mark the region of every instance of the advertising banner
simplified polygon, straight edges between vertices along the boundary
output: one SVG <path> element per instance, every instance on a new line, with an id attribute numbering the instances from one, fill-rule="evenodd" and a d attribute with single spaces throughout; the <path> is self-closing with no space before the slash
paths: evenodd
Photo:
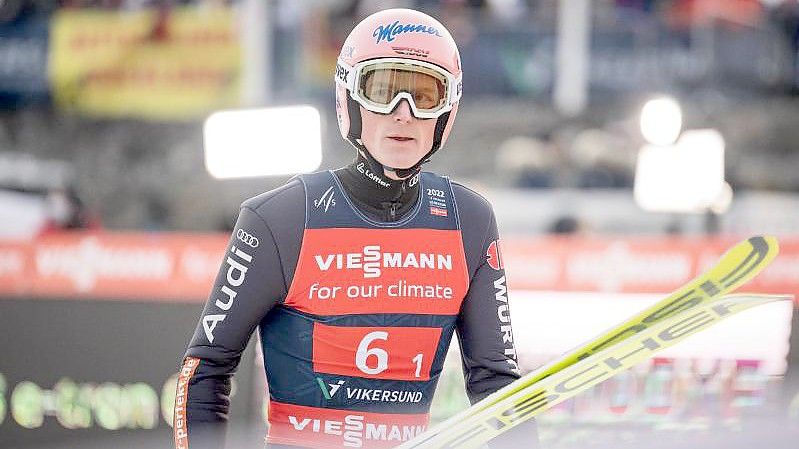
<path id="1" fill-rule="evenodd" d="M 96 298 L 135 298 L 144 300 L 201 302 L 206 299 L 223 259 L 228 236 L 220 234 L 167 234 L 78 232 L 48 235 L 31 242 L 0 241 L 0 296 Z M 738 238 L 715 239 L 646 237 L 628 238 L 595 237 L 581 238 L 540 237 L 502 240 L 499 245 L 491 245 L 486 256 L 489 262 L 505 266 L 510 290 L 619 293 L 668 293 L 683 284 L 714 263 Z M 780 238 L 780 253 L 768 268 L 743 287 L 740 291 L 793 294 L 799 297 L 799 238 Z"/>
<path id="2" fill-rule="evenodd" d="M 691 279 L 714 264 L 724 252 L 742 238 L 679 238 L 655 237 L 616 238 L 606 236 L 591 238 L 568 238 L 546 237 L 534 239 L 517 239 L 502 243 L 503 257 L 510 287 L 517 290 L 623 293 L 668 293 Z M 799 240 L 792 238 L 779 238 L 780 254 L 761 274 L 741 288 L 741 292 L 780 293 L 799 295 Z"/>
<path id="3" fill-rule="evenodd" d="M 226 238 L 221 235 L 65 233 L 47 236 L 28 244 L 0 242 L 0 296 L 50 297 L 90 299 L 95 298 L 139 299 L 153 301 L 203 302 L 209 293 L 216 273 L 223 260 Z"/>
<path id="4" fill-rule="evenodd" d="M 0 363 L 0 446 L 28 447 L 55 442 L 90 448 L 77 440 L 120 442 L 119 438 L 155 438 L 152 446 L 139 442 L 125 447 L 157 447 L 169 438 L 177 366 L 227 250 L 227 234 L 198 234 L 77 232 L 48 234 L 32 241 L 0 241 Z M 539 420 L 542 438 L 550 447 L 614 447 L 621 441 L 632 442 L 644 435 L 706 435 L 712 431 L 743 428 L 750 418 L 784 416 L 787 409 L 798 416 L 796 332 L 791 336 L 791 312 L 795 327 L 799 314 L 787 304 L 760 308 L 714 328 L 550 411 Z M 653 302 L 702 271 L 740 238 L 727 237 L 718 239 L 645 237 L 626 238 L 596 237 L 574 238 L 539 237 L 510 239 L 488 246 L 486 263 L 507 269 L 516 345 L 523 371 L 529 371 L 579 342 Z M 799 294 L 799 238 L 780 238 L 781 252 L 772 264 L 742 291 Z M 261 433 L 265 410 L 262 363 L 250 356 L 236 378 L 240 414 L 232 423 L 246 423 Z M 457 350 L 451 352 L 434 401 L 433 420 L 437 422 L 467 405 Z M 326 340 L 346 343 L 347 335 L 330 334 Z"/>
<path id="5" fill-rule="evenodd" d="M 60 9 L 52 19 L 50 55 L 50 79 L 55 100 L 62 108 L 97 116 L 131 116 L 158 119 L 179 119 L 197 117 L 215 109 L 236 106 L 239 99 L 241 64 L 241 47 L 235 24 L 235 16 L 231 8 L 208 8 L 187 7 L 164 10 L 118 11 Z"/>

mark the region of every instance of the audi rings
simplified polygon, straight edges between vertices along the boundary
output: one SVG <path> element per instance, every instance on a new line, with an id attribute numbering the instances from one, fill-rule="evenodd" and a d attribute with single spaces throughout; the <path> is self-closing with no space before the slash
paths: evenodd
<path id="1" fill-rule="evenodd" d="M 249 246 L 256 249 L 259 245 L 259 239 L 247 232 L 242 229 L 238 229 L 236 233 L 237 239 Z"/>

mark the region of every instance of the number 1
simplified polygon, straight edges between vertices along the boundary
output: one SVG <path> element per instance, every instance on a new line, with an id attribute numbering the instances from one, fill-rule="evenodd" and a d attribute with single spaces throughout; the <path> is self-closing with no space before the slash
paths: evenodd
<path id="1" fill-rule="evenodd" d="M 422 366 L 423 354 L 419 353 L 411 360 L 416 363 L 417 367 L 416 365 L 415 377 L 420 377 L 420 374 Z"/>

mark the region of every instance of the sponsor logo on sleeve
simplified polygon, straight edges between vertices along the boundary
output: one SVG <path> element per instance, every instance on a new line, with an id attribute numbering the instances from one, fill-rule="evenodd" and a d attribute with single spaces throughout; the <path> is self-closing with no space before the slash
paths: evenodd
<path id="1" fill-rule="evenodd" d="M 174 440 L 176 449 L 188 449 L 188 436 L 187 415 L 186 406 L 188 398 L 188 389 L 189 383 L 199 365 L 200 360 L 189 356 L 185 360 L 178 377 L 175 403 L 174 410 Z"/>
<path id="2" fill-rule="evenodd" d="M 222 295 L 215 300 L 214 305 L 221 312 L 226 312 L 230 310 L 238 293 L 236 289 L 242 286 L 245 280 L 249 265 L 254 260 L 253 256 L 238 248 L 234 245 L 232 245 L 225 262 L 228 267 L 224 285 L 219 289 Z M 219 324 L 226 319 L 226 313 L 212 313 L 203 316 L 202 323 L 204 331 L 209 343 L 214 343 L 214 331 Z"/>
<path id="3" fill-rule="evenodd" d="M 239 228 L 236 232 L 236 236 L 238 240 L 249 246 L 256 249 L 259 245 L 259 239 L 249 232 Z"/>
<path id="4" fill-rule="evenodd" d="M 501 249 L 500 240 L 499 239 L 492 241 L 489 246 L 486 253 L 487 258 L 487 262 L 491 268 L 498 271 L 504 269 L 504 260 L 501 253 Z"/>
<path id="5" fill-rule="evenodd" d="M 495 293 L 495 297 L 497 304 L 497 314 L 499 322 L 499 328 L 502 340 L 505 346 L 504 353 L 507 362 L 510 366 L 511 370 L 517 374 L 521 374 L 518 365 L 516 351 L 514 346 L 507 292 L 505 276 L 502 276 L 494 281 Z"/>

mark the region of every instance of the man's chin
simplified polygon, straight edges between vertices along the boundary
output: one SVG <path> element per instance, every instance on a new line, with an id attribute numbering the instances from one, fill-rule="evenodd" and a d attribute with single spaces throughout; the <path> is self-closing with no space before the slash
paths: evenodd
<path id="1" fill-rule="evenodd" d="M 411 178 L 414 174 L 412 173 L 404 177 L 400 177 L 393 171 L 385 170 L 384 172 L 385 176 L 391 179 L 398 180 L 403 180 Z M 395 169 L 400 170 L 411 168 L 414 165 L 408 165 L 407 167 L 403 168 L 398 167 L 394 167 Z"/>
<path id="2" fill-rule="evenodd" d="M 399 169 L 401 170 L 410 168 L 414 166 L 417 162 L 418 161 L 412 161 L 404 160 L 404 159 L 400 161 L 394 161 L 395 163 L 391 165 L 384 164 L 384 165 L 389 166 L 395 169 Z"/>
<path id="3" fill-rule="evenodd" d="M 410 160 L 406 158 L 399 157 L 397 158 L 388 158 L 384 161 L 378 160 L 383 166 L 390 167 L 396 169 L 407 169 L 414 166 L 417 161 L 415 160 Z"/>

